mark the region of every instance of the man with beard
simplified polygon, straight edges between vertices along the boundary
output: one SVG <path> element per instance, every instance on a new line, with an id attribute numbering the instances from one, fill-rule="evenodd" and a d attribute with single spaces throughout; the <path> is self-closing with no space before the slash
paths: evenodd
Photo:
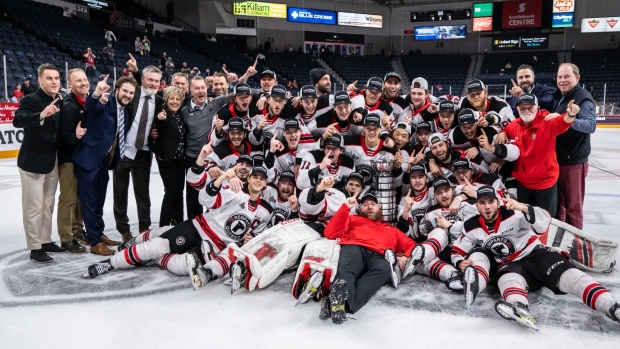
<path id="1" fill-rule="evenodd" d="M 105 246 L 119 245 L 119 242 L 112 241 L 103 234 L 105 227 L 103 216 L 103 211 L 109 178 L 109 169 L 113 169 L 125 155 L 126 149 L 125 141 L 129 128 L 129 114 L 128 107 L 134 98 L 138 84 L 132 77 L 121 77 L 116 82 L 113 95 L 107 96 L 107 92 L 110 87 L 107 83 L 107 75 L 104 80 L 99 82 L 95 90 L 85 101 L 85 108 L 89 116 L 82 124 L 83 128 L 87 130 L 77 144 L 72 156 L 77 183 L 77 190 L 91 253 L 102 255 L 111 255 L 115 252 Z"/>
<path id="2" fill-rule="evenodd" d="M 556 212 L 558 195 L 557 184 L 559 176 L 559 166 L 556 153 L 556 137 L 569 129 L 580 109 L 576 103 L 569 102 L 566 112 L 559 117 L 555 117 L 545 110 L 541 110 L 538 104 L 537 97 L 532 94 L 524 94 L 519 98 L 518 109 L 521 116 L 503 130 L 519 149 L 521 154 L 514 164 L 513 175 L 517 182 L 517 196 L 521 202 L 540 207 L 548 211 L 554 217 Z"/>
<path id="3" fill-rule="evenodd" d="M 341 135 L 336 133 L 326 139 L 323 143 L 323 149 L 312 150 L 305 155 L 302 159 L 297 178 L 297 187 L 302 190 L 309 188 L 318 184 L 324 177 L 336 175 L 334 179 L 336 187 L 342 185 L 351 173 L 355 171 L 355 165 L 353 159 L 343 153 L 344 147 L 344 143 Z"/>
<path id="4" fill-rule="evenodd" d="M 377 199 L 373 194 L 365 194 L 360 201 L 357 215 L 351 215 L 349 211 L 358 205 L 356 197 L 347 198 L 325 229 L 325 237 L 332 239 L 338 239 L 341 247 L 337 273 L 330 290 L 329 296 L 324 297 L 319 318 L 325 320 L 331 317 L 333 323 L 342 324 L 346 319 L 346 313 L 355 313 L 360 310 L 379 289 L 391 279 L 392 267 L 384 257 L 385 253 L 390 250 L 396 253 L 402 253 L 405 257 L 401 257 L 398 262 L 400 268 L 406 271 L 413 270 L 423 260 L 423 249 L 416 249 L 416 254 L 412 253 L 417 244 L 397 229 L 381 222 L 382 212 Z"/>
<path id="5" fill-rule="evenodd" d="M 255 115 L 251 115 L 252 127 L 252 131 L 247 138 L 253 145 L 263 145 L 267 147 L 273 136 L 279 136 L 279 132 L 283 129 L 285 120 L 289 118 L 294 118 L 298 112 L 289 104 L 287 104 L 286 95 L 287 92 L 283 85 L 274 85 L 270 90 L 267 99 L 267 105 L 261 110 L 257 110 Z"/>
<path id="6" fill-rule="evenodd" d="M 425 213 L 427 208 L 433 204 L 434 196 L 432 191 L 428 186 L 428 175 L 425 166 L 421 164 L 414 164 L 408 171 L 410 189 L 406 196 L 401 199 L 398 209 L 398 217 L 397 228 L 416 241 L 420 241 L 421 237 L 418 226 Z"/>
<path id="7" fill-rule="evenodd" d="M 296 196 L 295 174 L 290 171 L 284 171 L 279 175 L 279 179 L 276 185 L 272 184 L 268 184 L 263 191 L 262 195 L 262 199 L 268 202 L 273 208 L 273 214 L 270 222 L 266 228 L 270 228 L 284 221 L 295 218 L 298 218 L 298 200 Z"/>
<path id="8" fill-rule="evenodd" d="M 249 131 L 252 129 L 250 115 L 254 115 L 259 111 L 254 107 L 255 103 L 252 96 L 250 86 L 244 83 L 239 83 L 233 88 L 233 92 L 231 96 L 231 102 L 218 110 L 213 119 L 213 125 L 208 137 L 208 142 L 215 146 L 226 138 L 228 129 L 228 122 L 231 118 L 238 117 L 243 119 L 245 129 Z"/>
<path id="9" fill-rule="evenodd" d="M 319 97 L 331 94 L 331 81 L 329 73 L 325 69 L 319 68 L 315 68 L 310 71 L 310 78 L 313 86 L 314 86 Z"/>
<path id="10" fill-rule="evenodd" d="M 315 87 L 310 85 L 305 85 L 300 89 L 301 97 L 301 104 L 297 106 L 299 113 L 296 117 L 307 124 L 314 120 L 318 117 L 330 111 L 330 101 L 329 95 L 324 95 L 319 98 Z M 293 98 L 292 104 L 295 105 Z"/>
<path id="11" fill-rule="evenodd" d="M 551 222 L 551 217 L 548 212 L 541 208 L 521 203 L 511 199 L 502 199 L 506 205 L 501 207 L 495 191 L 492 187 L 478 188 L 476 204 L 479 214 L 465 221 L 461 236 L 454 242 L 452 254 L 452 263 L 464 273 L 465 299 L 468 310 L 478 294 L 485 289 L 490 275 L 495 278 L 502 300 L 495 304 L 495 309 L 499 315 L 508 320 L 515 320 L 521 325 L 537 330 L 535 319 L 529 311 L 528 304 L 528 293 L 545 287 L 557 294 L 571 294 L 581 299 L 587 306 L 604 314 L 614 321 L 620 323 L 620 305 L 614 299 L 611 293 L 590 276 L 579 270 L 562 254 L 550 251 L 540 242 L 538 236 L 546 232 Z"/>
<path id="12" fill-rule="evenodd" d="M 509 99 L 509 103 L 513 111 L 513 116 L 518 117 L 519 115 L 517 105 L 519 97 L 525 93 L 530 93 L 535 95 L 538 99 L 541 109 L 545 110 L 552 111 L 554 102 L 553 97 L 554 88 L 536 83 L 535 80 L 535 75 L 532 67 L 524 63 L 517 68 L 516 75 L 517 82 L 511 79 L 512 87 L 509 92 L 513 96 Z"/>
<path id="13" fill-rule="evenodd" d="M 403 111 L 398 120 L 400 122 L 404 122 L 409 121 L 413 126 L 425 121 L 429 122 L 433 120 L 435 115 L 437 112 L 437 108 L 435 104 L 436 98 L 430 94 L 428 82 L 423 77 L 418 77 L 413 80 L 411 86 L 410 93 L 405 99 L 408 105 Z"/>
<path id="14" fill-rule="evenodd" d="M 289 118 L 284 123 L 284 129 L 282 133 L 282 142 L 275 136 L 271 139 L 270 144 L 265 156 L 265 166 L 268 168 L 275 168 L 276 175 L 285 171 L 292 171 L 297 175 L 299 165 L 303 156 L 310 151 L 316 149 L 318 144 L 314 140 L 305 126 L 301 124 L 302 121 L 295 118 Z"/>
<path id="15" fill-rule="evenodd" d="M 372 112 L 380 114 L 384 114 L 381 119 L 381 124 L 386 131 L 390 132 L 396 123 L 397 121 L 394 117 L 393 110 L 388 101 L 382 99 L 383 80 L 378 77 L 371 77 L 368 81 L 364 89 L 358 92 L 350 92 L 352 109 L 357 110 L 362 110 L 361 112 L 362 116 L 366 116 L 367 114 Z"/>
<path id="16" fill-rule="evenodd" d="M 130 105 L 126 121 L 129 126 L 126 136 L 124 154 L 113 172 L 114 196 L 114 215 L 117 229 L 122 237 L 123 241 L 127 241 L 132 238 L 127 212 L 129 183 L 130 174 L 133 181 L 133 187 L 137 205 L 140 232 L 147 230 L 151 226 L 150 211 L 150 198 L 149 189 L 152 154 L 148 143 L 149 135 L 156 110 L 160 111 L 163 105 L 163 99 L 156 94 L 158 89 L 162 74 L 160 70 L 153 66 L 147 66 L 142 70 L 141 85 L 136 91 L 134 99 Z"/>
<path id="17" fill-rule="evenodd" d="M 401 87 L 401 79 L 400 75 L 395 72 L 388 72 L 384 77 L 383 82 L 384 80 L 382 99 L 389 103 L 393 110 L 394 119 L 399 120 L 402 113 L 405 108 L 407 108 L 408 104 L 404 98 L 399 95 Z"/>
<path id="18" fill-rule="evenodd" d="M 466 152 L 462 149 L 457 149 L 449 150 L 448 143 L 443 135 L 439 133 L 434 133 L 429 138 L 428 144 L 429 144 L 430 151 L 426 153 L 425 158 L 428 164 L 430 174 L 435 177 L 444 177 L 452 180 L 453 173 L 452 164 L 455 158 L 466 158 Z M 480 165 L 478 165 L 484 161 L 479 154 L 474 157 L 472 162 L 475 168 L 479 169 Z"/>
<path id="19" fill-rule="evenodd" d="M 346 135 L 354 135 L 362 133 L 362 114 L 363 108 L 361 107 L 356 110 L 352 110 L 349 94 L 345 91 L 337 91 L 334 96 L 333 108 L 329 110 L 324 114 L 309 122 L 307 126 L 315 138 L 321 137 L 323 141 L 335 134 Z"/>
<path id="20" fill-rule="evenodd" d="M 455 105 L 452 101 L 444 99 L 440 99 L 438 103 L 438 113 L 433 119 L 430 123 L 433 127 L 434 132 L 440 133 L 447 137 L 450 132 L 458 126 L 458 119 L 455 117 L 456 111 Z"/>
<path id="21" fill-rule="evenodd" d="M 271 70 L 266 70 L 261 73 L 260 78 L 260 86 L 261 88 L 259 92 L 259 96 L 268 95 L 272 87 L 278 83 L 277 80 L 275 72 Z"/>
<path id="22" fill-rule="evenodd" d="M 504 100 L 494 96 L 488 98 L 488 91 L 485 85 L 481 80 L 475 79 L 467 83 L 467 94 L 466 98 L 461 99 L 459 106 L 460 110 L 467 108 L 472 109 L 475 113 L 477 120 L 484 116 L 490 112 L 496 112 L 500 117 L 493 117 L 493 122 L 489 122 L 489 125 L 496 125 L 502 128 L 511 122 L 514 118 L 511 107 Z"/>

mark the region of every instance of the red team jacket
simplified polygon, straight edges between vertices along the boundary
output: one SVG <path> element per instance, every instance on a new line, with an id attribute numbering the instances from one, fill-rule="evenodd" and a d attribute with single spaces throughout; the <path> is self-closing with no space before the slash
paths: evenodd
<path id="1" fill-rule="evenodd" d="M 386 249 L 392 249 L 397 253 L 404 253 L 405 256 L 409 256 L 416 243 L 411 239 L 397 229 L 382 222 L 377 222 L 367 218 L 356 215 L 350 215 L 350 210 L 344 203 L 327 225 L 324 231 L 324 237 L 331 239 L 335 239 L 340 238 L 340 245 L 358 245 L 383 255 Z"/>
<path id="2" fill-rule="evenodd" d="M 547 189 L 551 187 L 556 183 L 559 176 L 559 167 L 556 154 L 556 136 L 565 132 L 569 129 L 572 123 L 565 123 L 563 114 L 548 121 L 543 120 L 550 113 L 545 110 L 539 110 L 533 121 L 528 125 L 524 125 L 520 118 L 513 121 L 504 129 L 508 136 L 520 150 L 520 156 L 514 163 L 513 175 L 517 181 L 527 188 L 536 190 Z"/>

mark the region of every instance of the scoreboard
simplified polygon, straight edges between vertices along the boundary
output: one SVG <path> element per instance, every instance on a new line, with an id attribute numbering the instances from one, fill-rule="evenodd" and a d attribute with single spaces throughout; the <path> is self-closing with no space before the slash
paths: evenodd
<path id="1" fill-rule="evenodd" d="M 462 10 L 441 10 L 433 11 L 415 12 L 411 12 L 411 22 L 423 22 L 442 21 L 465 20 L 471 19 L 471 9 L 464 9 Z"/>

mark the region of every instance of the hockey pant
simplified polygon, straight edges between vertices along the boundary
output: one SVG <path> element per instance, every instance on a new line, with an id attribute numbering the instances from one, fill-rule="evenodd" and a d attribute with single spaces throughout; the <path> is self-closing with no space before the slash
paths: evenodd
<path id="1" fill-rule="evenodd" d="M 317 295 L 316 301 L 320 300 L 322 296 L 327 294 L 336 275 L 338 262 L 340 253 L 340 246 L 337 241 L 325 238 L 321 238 L 318 240 L 308 243 L 305 249 L 296 274 L 292 290 L 293 295 L 297 300 L 305 284 L 315 272 L 323 273 L 323 281 L 321 290 Z"/>
<path id="2" fill-rule="evenodd" d="M 232 263 L 234 263 L 239 259 L 244 261 L 248 272 L 246 278 L 245 287 L 249 292 L 257 288 L 265 288 L 271 283 L 286 269 L 294 267 L 304 247 L 308 243 L 319 239 L 321 235 L 305 224 L 299 219 L 292 219 L 281 223 L 264 231 L 244 245 L 240 247 L 233 243 L 229 244 L 227 250 Z"/>
<path id="3" fill-rule="evenodd" d="M 452 273 L 457 270 L 451 265 L 438 257 L 442 251 L 450 247 L 448 235 L 445 229 L 439 227 L 432 230 L 428 235 L 427 239 L 421 245 L 425 251 L 423 262 L 416 268 L 416 272 L 420 274 L 429 276 L 436 280 L 445 281 L 452 276 Z"/>

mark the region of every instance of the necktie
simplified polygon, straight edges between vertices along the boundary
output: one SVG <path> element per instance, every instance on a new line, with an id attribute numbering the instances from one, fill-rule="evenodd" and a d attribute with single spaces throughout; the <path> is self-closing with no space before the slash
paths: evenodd
<path id="1" fill-rule="evenodd" d="M 119 109 L 118 114 L 118 125 L 117 132 L 119 153 L 121 160 L 124 156 L 125 146 L 125 132 L 124 127 L 125 129 L 124 114 L 124 107 L 123 107 Z"/>
<path id="2" fill-rule="evenodd" d="M 144 102 L 140 119 L 138 131 L 135 144 L 137 150 L 143 149 L 145 138 L 146 126 L 148 118 L 150 96 L 144 96 Z"/>

